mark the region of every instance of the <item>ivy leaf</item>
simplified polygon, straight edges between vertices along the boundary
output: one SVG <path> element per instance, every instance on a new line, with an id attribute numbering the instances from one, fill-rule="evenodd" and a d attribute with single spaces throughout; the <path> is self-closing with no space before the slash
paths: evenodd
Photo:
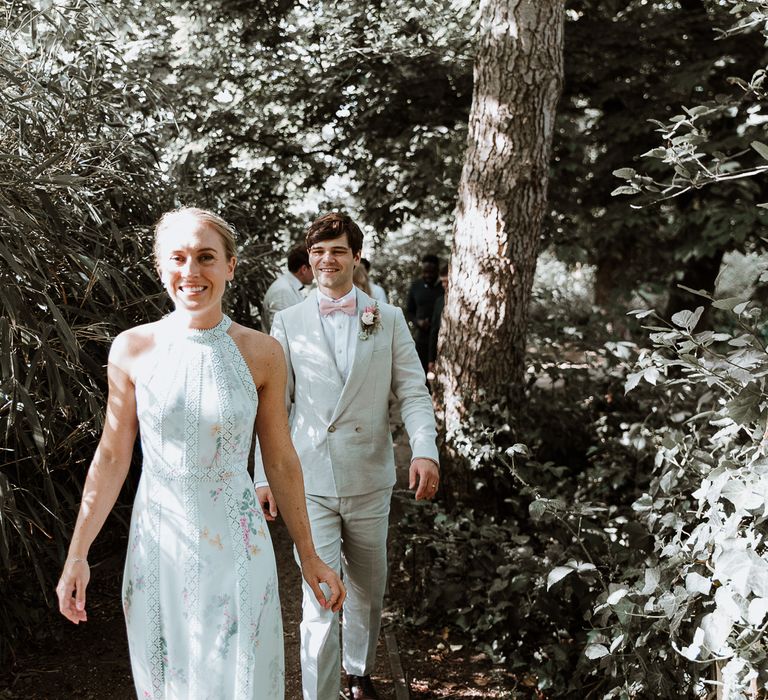
<path id="1" fill-rule="evenodd" d="M 705 635 L 704 630 L 700 627 L 698 627 L 695 632 L 693 641 L 691 645 L 680 649 L 679 652 L 686 658 L 692 661 L 698 660 L 701 650 L 701 646 L 704 641 Z"/>
<path id="2" fill-rule="evenodd" d="M 601 644 L 591 644 L 586 647 L 584 654 L 587 658 L 592 659 L 598 659 L 608 655 L 610 653 L 608 649 L 605 645 Z"/>
<path id="3" fill-rule="evenodd" d="M 725 613 L 719 610 L 716 610 L 704 616 L 701 621 L 701 627 L 704 632 L 704 643 L 711 652 L 717 654 L 725 644 L 730 634 L 733 627 L 733 620 Z"/>
<path id="4" fill-rule="evenodd" d="M 739 621 L 745 618 L 746 605 L 743 610 L 736 601 L 727 586 L 720 586 L 715 593 L 715 602 L 717 609 L 729 616 L 734 620 Z M 744 600 L 740 596 L 739 600 Z"/>
<path id="5" fill-rule="evenodd" d="M 742 549 L 733 548 L 725 551 L 718 557 L 715 566 L 715 571 L 714 578 L 724 583 L 730 581 L 734 590 L 745 597 L 749 594 L 749 578 L 752 567 L 752 562 L 748 552 Z"/>
<path id="6" fill-rule="evenodd" d="M 687 574 L 685 581 L 685 588 L 690 593 L 701 593 L 705 595 L 709 595 L 711 588 L 711 580 L 695 572 L 692 572 Z"/>
<path id="7" fill-rule="evenodd" d="M 747 620 L 751 626 L 757 627 L 761 625 L 765 616 L 768 611 L 768 599 L 764 598 L 757 598 L 750 601 L 748 611 Z"/>
<path id="8" fill-rule="evenodd" d="M 751 592 L 761 598 L 768 598 L 768 563 L 762 558 L 755 553 L 751 553 L 753 560 L 753 565 L 749 575 L 748 582 Z"/>
<path id="9" fill-rule="evenodd" d="M 641 595 L 648 596 L 655 592 L 660 580 L 660 571 L 659 567 L 653 567 L 645 570 L 645 579 L 644 586 L 641 592 Z"/>
<path id="10" fill-rule="evenodd" d="M 606 602 L 611 606 L 615 605 L 623 598 L 627 595 L 629 591 L 626 587 L 621 587 L 611 593 L 608 597 Z"/>
<path id="11" fill-rule="evenodd" d="M 754 492 L 752 488 L 741 481 L 733 479 L 727 482 L 723 487 L 720 496 L 730 501 L 738 509 L 744 511 L 754 510 L 760 508 L 764 505 L 764 498 L 759 494 Z"/>

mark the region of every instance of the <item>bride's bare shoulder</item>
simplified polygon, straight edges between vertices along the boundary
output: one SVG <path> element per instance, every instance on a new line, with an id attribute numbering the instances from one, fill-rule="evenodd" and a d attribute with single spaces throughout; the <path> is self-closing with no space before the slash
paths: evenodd
<path id="1" fill-rule="evenodd" d="M 153 348 L 156 341 L 156 335 L 161 322 L 152 322 L 130 328 L 117 335 L 112 344 L 110 351 L 110 361 L 119 364 L 123 362 L 130 362 L 138 358 Z"/>
<path id="2" fill-rule="evenodd" d="M 251 328 L 233 323 L 230 333 L 252 372 L 257 387 L 262 385 L 264 381 L 280 362 L 284 363 L 284 357 L 281 346 L 277 340 L 269 335 Z"/>

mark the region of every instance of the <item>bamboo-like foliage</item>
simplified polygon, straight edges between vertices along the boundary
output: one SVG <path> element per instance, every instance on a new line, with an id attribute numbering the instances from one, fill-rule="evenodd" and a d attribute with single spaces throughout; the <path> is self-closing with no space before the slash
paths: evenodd
<path id="1" fill-rule="evenodd" d="M 109 340 L 121 329 L 158 315 L 159 288 L 150 259 L 149 227 L 169 198 L 158 167 L 151 134 L 147 130 L 155 98 L 148 81 L 135 79 L 112 39 L 109 20 L 88 3 L 76 1 L 67 4 L 7 2 L 4 17 L 0 17 L 0 433 L 0 593 L 8 603 L 0 611 L 0 659 L 27 620 L 18 597 L 2 593 L 16 574 L 33 566 L 43 591 L 51 591 L 84 475 L 102 421 L 105 398 L 105 363 Z"/>

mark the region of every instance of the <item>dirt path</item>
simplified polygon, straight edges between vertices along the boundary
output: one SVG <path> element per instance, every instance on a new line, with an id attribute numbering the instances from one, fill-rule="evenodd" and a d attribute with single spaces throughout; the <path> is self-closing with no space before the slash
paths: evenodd
<path id="1" fill-rule="evenodd" d="M 4 668 L 0 674 L 0 697 L 4 700 L 57 700 L 63 698 L 81 698 L 85 700 L 135 700 L 122 610 L 120 604 L 120 589 L 122 574 L 122 556 L 116 555 L 94 564 L 88 598 L 89 622 L 75 627 L 53 612 L 44 624 L 52 626 L 56 639 L 32 645 L 18 655 L 13 671 Z M 301 616 L 301 597 L 300 572 L 293 558 L 291 540 L 281 521 L 271 527 L 278 569 L 284 626 L 286 670 L 286 700 L 301 698 L 301 677 L 299 659 L 299 624 Z M 393 698 L 384 648 L 380 643 L 376 674 L 385 699 Z"/>
<path id="2" fill-rule="evenodd" d="M 88 600 L 89 623 L 74 627 L 53 610 L 39 622 L 42 641 L 19 649 L 13 666 L 0 669 L 0 700 L 135 700 L 120 595 L 125 541 L 110 548 L 121 553 L 99 557 L 96 546 Z M 443 630 L 405 629 L 392 611 L 397 605 L 387 609 L 385 600 L 385 617 L 400 646 L 400 656 L 413 700 L 524 697 L 510 690 L 515 684 L 503 670 L 472 654 L 451 652 L 445 648 Z M 284 626 L 286 670 L 286 700 L 301 699 L 299 655 L 299 624 L 301 613 L 300 572 L 294 561 L 290 539 L 282 522 L 271 526 L 279 577 Z M 382 633 L 380 637 L 374 678 L 383 700 L 394 700 L 395 692 Z M 398 467 L 398 489 L 406 489 L 409 452 L 399 444 L 396 449 Z M 390 537 L 390 575 L 397 581 L 404 545 Z M 394 499 L 391 522 L 396 522 L 402 514 L 402 500 Z M 408 589 L 400 585 L 400 595 L 408 595 Z"/>

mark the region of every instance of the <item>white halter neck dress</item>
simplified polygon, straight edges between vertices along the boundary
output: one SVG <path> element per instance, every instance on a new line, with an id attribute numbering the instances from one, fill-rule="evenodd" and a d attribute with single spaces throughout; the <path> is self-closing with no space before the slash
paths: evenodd
<path id="1" fill-rule="evenodd" d="M 172 314 L 158 323 L 155 346 L 135 372 L 136 397 L 143 455 L 143 469 L 133 509 L 123 586 L 123 600 L 135 686 L 140 699 L 191 700 L 270 700 L 283 698 L 283 642 L 275 563 L 271 541 L 247 468 L 258 397 L 248 366 L 228 332 L 231 322 L 226 316 L 211 330 L 184 329 Z"/>

